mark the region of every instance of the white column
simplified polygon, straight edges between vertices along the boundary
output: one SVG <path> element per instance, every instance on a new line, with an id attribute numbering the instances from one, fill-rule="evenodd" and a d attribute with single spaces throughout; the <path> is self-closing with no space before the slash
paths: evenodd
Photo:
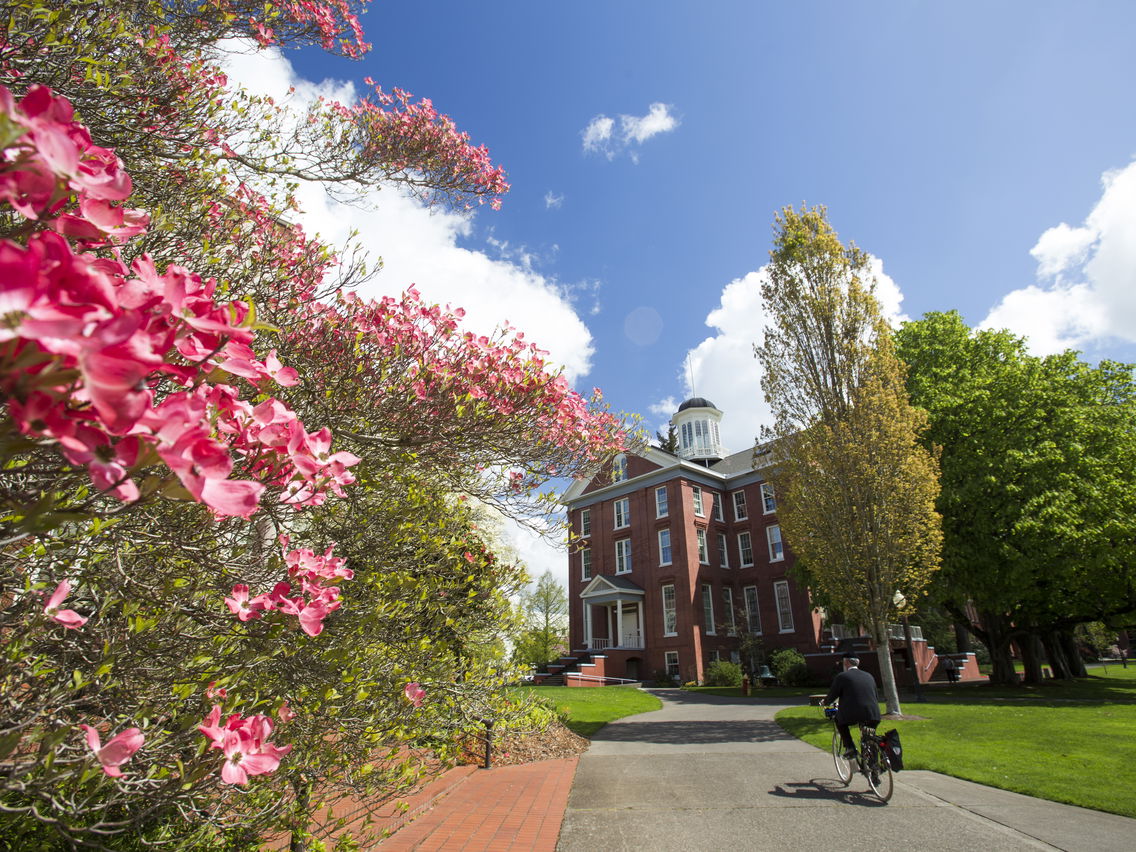
<path id="1" fill-rule="evenodd" d="M 583 641 L 585 649 L 590 649 L 592 640 L 592 616 L 590 604 L 585 600 L 583 604 L 584 610 L 583 624 L 584 626 L 584 634 Z"/>
<path id="2" fill-rule="evenodd" d="M 616 607 L 616 634 L 618 638 L 618 644 L 623 645 L 623 617 L 622 600 L 618 598 L 615 605 Z"/>
<path id="3" fill-rule="evenodd" d="M 637 611 L 639 638 L 639 644 L 641 648 L 645 647 L 645 635 L 644 612 L 644 603 L 642 598 L 639 598 L 637 602 Z"/>
<path id="4" fill-rule="evenodd" d="M 607 634 L 609 643 L 609 647 L 612 647 L 616 644 L 613 639 L 612 608 L 610 605 L 605 605 L 605 608 L 607 620 Z"/>

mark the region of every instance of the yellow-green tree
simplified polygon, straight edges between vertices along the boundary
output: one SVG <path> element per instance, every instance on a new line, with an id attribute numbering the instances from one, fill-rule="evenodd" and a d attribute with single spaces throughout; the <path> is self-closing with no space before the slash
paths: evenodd
<path id="1" fill-rule="evenodd" d="M 844 246 L 828 222 L 823 208 L 786 208 L 777 216 L 774 246 L 762 292 L 767 321 L 763 343 L 755 349 L 762 368 L 762 387 L 776 421 L 766 435 L 776 441 L 777 462 L 770 476 L 779 494 L 779 515 L 786 538 L 822 598 L 871 631 L 876 644 L 888 713 L 900 712 L 888 641 L 888 625 L 895 612 L 896 591 L 914 603 L 940 564 L 941 524 L 934 505 L 938 492 L 937 460 L 918 442 L 927 417 L 908 402 L 903 365 L 895 354 L 891 333 L 875 297 L 868 255 L 852 244 Z"/>

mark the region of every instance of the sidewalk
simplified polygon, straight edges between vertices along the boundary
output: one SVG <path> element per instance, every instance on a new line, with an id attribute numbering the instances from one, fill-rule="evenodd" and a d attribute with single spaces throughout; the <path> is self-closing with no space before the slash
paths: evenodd
<path id="1" fill-rule="evenodd" d="M 379 852 L 400 852 L 442 850 L 446 852 L 502 852 L 528 850 L 535 852 L 554 852 L 558 839 L 579 757 L 574 757 L 521 765 L 474 771 L 423 814 L 378 845 Z"/>

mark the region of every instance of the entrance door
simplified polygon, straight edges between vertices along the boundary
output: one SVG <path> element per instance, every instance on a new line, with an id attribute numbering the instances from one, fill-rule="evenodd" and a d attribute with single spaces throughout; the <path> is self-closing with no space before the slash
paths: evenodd
<path id="1" fill-rule="evenodd" d="M 638 607 L 633 605 L 629 608 L 625 607 L 623 611 L 622 621 L 623 635 L 621 638 L 621 643 L 622 647 L 637 648 L 642 647 L 640 635 L 640 626 L 638 622 Z"/>

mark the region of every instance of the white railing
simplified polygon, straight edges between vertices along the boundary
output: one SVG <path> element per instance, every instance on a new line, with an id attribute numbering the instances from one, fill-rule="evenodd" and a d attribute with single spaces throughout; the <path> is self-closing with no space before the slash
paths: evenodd
<path id="1" fill-rule="evenodd" d="M 901 641 L 905 639 L 905 633 L 903 624 L 889 624 L 889 639 L 897 640 Z M 913 641 L 921 641 L 924 639 L 920 626 L 911 626 L 911 637 Z"/>
<path id="2" fill-rule="evenodd" d="M 565 679 L 570 678 L 588 680 L 593 680 L 606 682 L 611 681 L 619 683 L 637 683 L 638 681 L 630 679 L 607 676 L 586 675 L 574 672 L 566 672 L 564 675 Z"/>
<path id="3" fill-rule="evenodd" d="M 622 643 L 618 644 L 613 644 L 611 639 L 604 637 L 592 637 L 588 639 L 587 646 L 588 650 L 626 649 L 635 650 L 642 650 L 644 646 L 642 642 L 641 634 L 638 630 L 633 633 L 629 633 L 625 635 Z"/>

